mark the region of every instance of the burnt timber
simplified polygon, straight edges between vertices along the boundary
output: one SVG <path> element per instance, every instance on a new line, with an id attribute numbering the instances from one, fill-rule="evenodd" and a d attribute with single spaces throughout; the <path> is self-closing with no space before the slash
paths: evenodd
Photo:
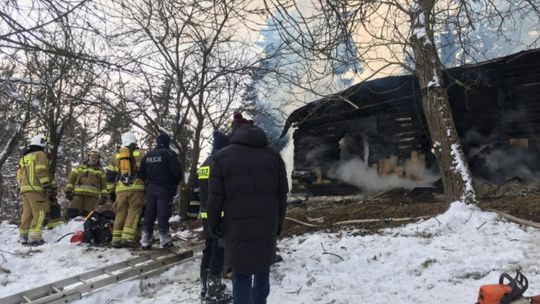
<path id="1" fill-rule="evenodd" d="M 396 172 L 381 168 L 390 158 L 399 166 L 414 157 L 420 158 L 425 167 L 436 172 L 438 168 L 431 150 L 432 142 L 425 122 L 421 99 L 422 95 L 416 78 L 412 75 L 402 75 L 383 78 L 357 84 L 341 92 L 310 103 L 292 112 L 286 122 L 282 137 L 292 125 L 296 129 L 293 135 L 295 149 L 294 154 L 293 191 L 315 195 L 356 193 L 362 190 L 329 177 L 328 170 L 339 162 L 356 156 L 370 166 L 378 167 L 379 173 L 392 174 Z M 448 93 L 457 130 L 475 178 L 492 183 L 501 183 L 511 178 L 526 180 L 536 179 L 540 170 L 540 161 L 538 155 L 540 148 L 540 49 L 521 52 L 481 63 L 446 69 L 444 82 Z M 495 153 L 516 157 L 518 164 L 510 162 L 499 165 L 487 164 L 493 161 Z"/>

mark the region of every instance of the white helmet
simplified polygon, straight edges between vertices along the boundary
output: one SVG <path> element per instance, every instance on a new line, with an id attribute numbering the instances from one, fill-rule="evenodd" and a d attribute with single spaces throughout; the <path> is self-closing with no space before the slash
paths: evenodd
<path id="1" fill-rule="evenodd" d="M 48 138 L 44 135 L 42 133 L 31 138 L 30 143 L 30 145 L 42 147 L 46 147 L 46 146 L 48 142 Z"/>
<path id="2" fill-rule="evenodd" d="M 137 139 L 133 133 L 129 131 L 124 133 L 123 133 L 121 138 L 122 142 L 122 146 L 128 146 L 131 144 L 135 144 L 137 143 Z"/>

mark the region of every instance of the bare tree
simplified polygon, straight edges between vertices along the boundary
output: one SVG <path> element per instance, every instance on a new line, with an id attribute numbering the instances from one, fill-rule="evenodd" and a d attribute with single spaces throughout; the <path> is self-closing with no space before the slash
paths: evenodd
<path id="1" fill-rule="evenodd" d="M 265 0 L 266 9 L 273 17 L 278 31 L 288 50 L 313 61 L 327 62 L 322 68 L 318 65 L 318 73 L 336 73 L 334 66 L 357 61 L 372 69 L 373 73 L 366 80 L 390 69 L 409 71 L 417 77 L 423 96 L 422 100 L 435 155 L 440 169 L 447 203 L 459 200 L 470 203 L 477 202 L 472 184 L 472 178 L 456 130 L 443 81 L 445 67 L 439 58 L 441 32 L 450 31 L 457 36 L 454 55 L 460 57 L 462 63 L 486 58 L 477 58 L 479 48 L 475 48 L 474 34 L 479 24 L 490 24 L 500 40 L 507 40 L 511 38 L 503 32 L 520 28 L 525 20 L 538 20 L 538 4 L 532 1 L 489 0 L 481 1 L 442 1 L 426 0 L 404 1 L 397 0 L 383 1 L 355 1 L 347 0 L 325 1 L 277 0 Z M 314 72 L 315 67 L 306 67 L 306 73 Z M 309 89 L 314 89 L 304 82 L 298 84 Z M 528 46 L 536 44 L 536 40 Z"/>
<path id="2" fill-rule="evenodd" d="M 195 177 L 201 149 L 204 144 L 206 128 L 223 129 L 232 109 L 241 99 L 240 93 L 244 87 L 249 73 L 260 62 L 259 54 L 255 53 L 249 41 L 240 38 L 239 32 L 248 32 L 248 21 L 246 16 L 252 13 L 246 8 L 250 6 L 250 1 L 245 0 L 199 1 L 145 1 L 123 1 L 118 9 L 122 12 L 124 26 L 118 31 L 130 33 L 130 38 L 140 44 L 138 48 L 130 51 L 134 64 L 133 70 L 144 76 L 144 80 L 136 84 L 131 83 L 130 96 L 123 96 L 131 108 L 140 110 L 139 114 L 146 120 L 145 128 L 155 132 L 161 127 L 172 127 L 173 134 L 179 144 L 189 133 L 192 138 L 189 154 L 182 157 L 186 168 L 189 172 L 189 177 L 183 186 L 180 211 L 182 216 L 186 215 L 189 191 Z M 156 84 L 168 86 L 167 90 L 155 91 Z M 185 154 L 188 148 L 183 144 L 178 145 Z"/>

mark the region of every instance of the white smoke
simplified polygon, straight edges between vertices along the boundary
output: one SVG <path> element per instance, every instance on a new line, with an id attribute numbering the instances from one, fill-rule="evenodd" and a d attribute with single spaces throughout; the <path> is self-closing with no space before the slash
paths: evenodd
<path id="1" fill-rule="evenodd" d="M 294 141 L 290 135 L 289 136 L 289 137 L 286 145 L 282 151 L 281 152 L 282 159 L 283 159 L 285 164 L 287 175 L 289 189 L 292 189 L 292 172 L 294 168 Z M 288 134 L 294 133 L 294 129 L 293 131 Z"/>
<path id="2" fill-rule="evenodd" d="M 365 192 L 370 192 L 399 187 L 409 189 L 417 187 L 426 187 L 431 185 L 438 177 L 427 170 L 423 167 L 410 161 L 404 164 L 405 171 L 410 175 L 415 176 L 416 180 L 403 178 L 393 174 L 389 175 L 380 175 L 377 168 L 373 166 L 368 166 L 361 158 L 355 158 L 341 162 L 327 172 L 329 176 L 340 180 L 349 184 L 357 186 Z"/>

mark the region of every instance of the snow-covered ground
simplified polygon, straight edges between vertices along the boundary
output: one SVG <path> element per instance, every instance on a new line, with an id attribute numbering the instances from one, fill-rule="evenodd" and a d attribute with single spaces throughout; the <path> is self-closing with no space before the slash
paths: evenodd
<path id="1" fill-rule="evenodd" d="M 503 271 L 513 275 L 518 268 L 528 277 L 530 285 L 526 295 L 540 294 L 540 251 L 540 235 L 538 229 L 523 227 L 506 221 L 489 212 L 484 212 L 461 203 L 454 203 L 446 213 L 425 221 L 364 236 L 359 231 L 349 230 L 334 234 L 319 233 L 284 239 L 279 244 L 284 261 L 273 266 L 271 276 L 271 293 L 267 303 L 418 303 L 475 303 L 479 286 L 485 284 L 495 284 Z M 0 298 L 30 288 L 120 261 L 131 257 L 127 250 L 105 249 L 69 244 L 69 236 L 57 243 L 51 243 L 66 233 L 75 230 L 80 223 L 72 222 L 46 233 L 47 244 L 26 255 L 29 249 L 17 244 L 17 228 L 5 223 L 0 226 Z M 76 303 L 198 303 L 198 261 L 189 261 L 149 280 L 134 280 L 106 287 L 87 296 Z"/>

